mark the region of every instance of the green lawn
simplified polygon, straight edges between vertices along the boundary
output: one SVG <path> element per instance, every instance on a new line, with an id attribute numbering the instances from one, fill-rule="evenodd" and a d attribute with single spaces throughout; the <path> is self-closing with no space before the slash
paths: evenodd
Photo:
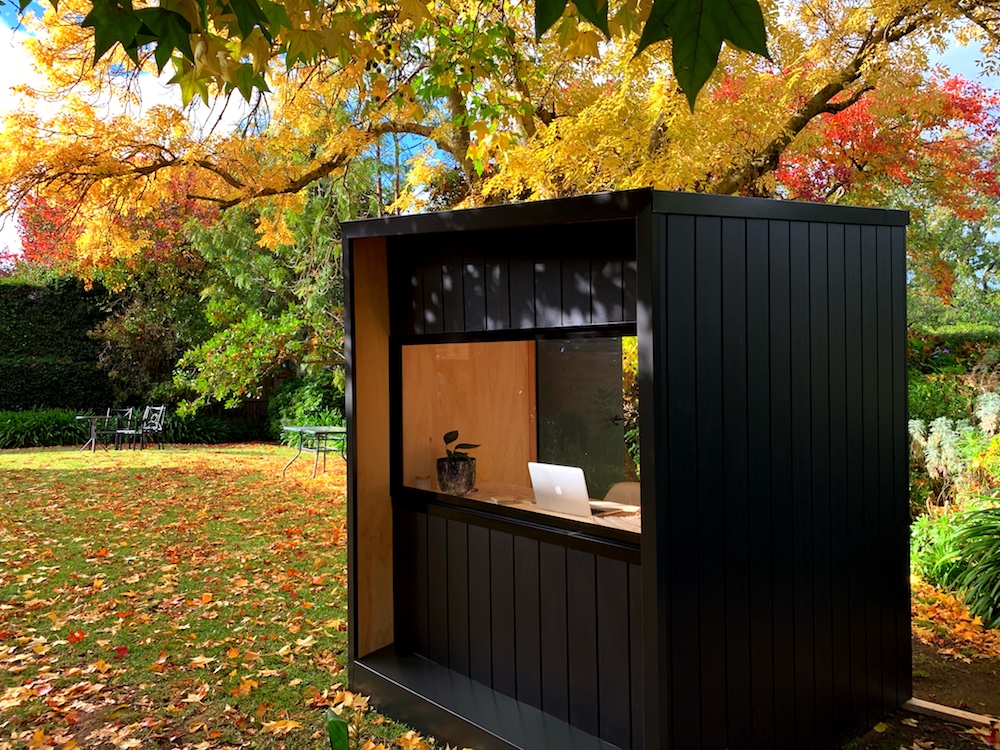
<path id="1" fill-rule="evenodd" d="M 328 707 L 354 698 L 339 692 L 346 681 L 346 577 L 343 461 L 331 455 L 326 473 L 311 480 L 312 462 L 302 458 L 282 478 L 279 471 L 292 454 L 289 448 L 267 445 L 171 446 L 164 450 L 81 453 L 71 449 L 0 451 L 0 750 L 85 747 L 318 748 L 326 743 L 322 717 Z M 400 728 L 366 713 L 364 735 L 387 742 L 400 737 Z"/>

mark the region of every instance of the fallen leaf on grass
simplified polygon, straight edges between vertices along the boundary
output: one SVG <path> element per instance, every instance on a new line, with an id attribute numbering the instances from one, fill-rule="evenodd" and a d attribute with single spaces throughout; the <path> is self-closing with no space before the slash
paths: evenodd
<path id="1" fill-rule="evenodd" d="M 880 722 L 873 727 L 873 730 L 878 733 L 884 733 L 889 729 L 889 725 L 883 722 Z"/>
<path id="2" fill-rule="evenodd" d="M 913 727 L 917 727 L 919 724 L 918 720 L 911 718 L 903 718 L 900 722 L 906 725 Z"/>
<path id="3" fill-rule="evenodd" d="M 261 729 L 266 733 L 278 735 L 286 734 L 302 726 L 299 722 L 291 720 L 276 720 L 278 721 L 264 722 Z"/>
<path id="4" fill-rule="evenodd" d="M 77 643 L 81 641 L 85 638 L 85 633 L 80 629 L 76 629 L 78 630 L 71 631 L 67 637 L 67 641 L 71 643 Z"/>

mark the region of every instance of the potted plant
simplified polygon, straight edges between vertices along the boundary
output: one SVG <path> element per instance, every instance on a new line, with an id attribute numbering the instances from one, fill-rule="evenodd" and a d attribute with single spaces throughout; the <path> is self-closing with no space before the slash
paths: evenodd
<path id="1" fill-rule="evenodd" d="M 444 435 L 443 439 L 446 447 L 446 456 L 437 459 L 437 474 L 439 490 L 448 494 L 465 494 L 473 490 L 476 482 L 476 459 L 465 452 L 478 447 L 478 444 L 458 443 L 453 448 L 449 447 L 458 440 L 458 430 L 452 430 Z"/>

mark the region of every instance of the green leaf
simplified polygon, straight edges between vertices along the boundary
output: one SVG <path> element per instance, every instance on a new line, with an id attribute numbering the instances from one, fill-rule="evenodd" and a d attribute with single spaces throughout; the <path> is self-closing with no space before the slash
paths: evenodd
<path id="1" fill-rule="evenodd" d="M 454 450 L 458 451 L 461 450 L 468 450 L 480 447 L 480 444 L 473 444 L 461 443 L 455 446 Z"/>
<path id="2" fill-rule="evenodd" d="M 607 0 L 574 0 L 580 15 L 599 29 L 608 37 L 610 36 L 608 21 L 608 4 Z"/>
<path id="3" fill-rule="evenodd" d="M 457 430 L 452 430 L 445 434 L 443 439 L 446 445 L 456 441 L 458 438 L 458 434 L 459 434 Z"/>
<path id="4" fill-rule="evenodd" d="M 760 7 L 755 0 L 655 0 L 635 53 L 639 54 L 649 45 L 669 38 L 673 40 L 672 60 L 675 76 L 692 109 L 697 95 L 716 67 L 723 40 L 727 40 L 736 46 L 769 57 L 766 45 L 766 32 Z"/>
<path id="5" fill-rule="evenodd" d="M 261 0 L 260 6 L 267 19 L 269 28 L 261 28 L 269 42 L 273 40 L 272 35 L 269 31 L 275 32 L 282 29 L 291 27 L 291 22 L 286 9 L 282 3 L 271 2 L 273 0 Z"/>
<path id="6" fill-rule="evenodd" d="M 156 42 L 154 58 L 159 70 L 162 71 L 176 49 L 189 60 L 193 60 L 193 51 L 190 45 L 190 26 L 187 20 L 179 13 L 159 7 L 149 7 L 136 11 L 136 16 L 141 20 L 143 25 L 137 35 L 138 44 Z"/>
<path id="7" fill-rule="evenodd" d="M 95 36 L 95 63 L 116 43 L 120 43 L 127 51 L 136 47 L 136 36 L 142 24 L 132 7 L 130 0 L 125 0 L 124 5 L 120 5 L 116 0 L 94 0 L 91 10 L 80 24 L 84 27 L 93 27 Z"/>
<path id="8" fill-rule="evenodd" d="M 265 31 L 268 18 L 255 0 L 230 0 L 229 5 L 236 16 L 238 26 L 244 38 L 248 37 L 252 33 L 253 29 L 259 25 Z"/>
<path id="9" fill-rule="evenodd" d="M 331 750 L 348 750 L 348 723 L 331 710 L 333 709 L 328 709 L 325 716 L 325 719 Z"/>
<path id="10" fill-rule="evenodd" d="M 255 83 L 256 76 L 252 65 L 248 63 L 241 64 L 236 72 L 236 86 L 245 100 L 249 100 L 251 96 Z"/>
<path id="11" fill-rule="evenodd" d="M 569 0 L 536 0 L 535 7 L 535 22 L 536 40 L 540 40 L 544 34 L 563 14 Z"/>

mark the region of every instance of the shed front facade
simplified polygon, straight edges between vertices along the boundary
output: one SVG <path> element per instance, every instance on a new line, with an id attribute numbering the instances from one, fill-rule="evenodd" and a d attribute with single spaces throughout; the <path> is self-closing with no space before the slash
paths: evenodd
<path id="1" fill-rule="evenodd" d="M 910 697 L 906 419 L 905 212 L 641 190 L 455 212 L 352 222 L 344 226 L 347 326 L 349 453 L 350 681 L 383 711 L 443 740 L 475 748 L 830 748 L 871 726 Z M 621 353 L 631 340 L 638 349 L 641 513 L 625 517 L 586 518 L 547 513 L 532 505 L 528 461 L 583 466 L 592 498 L 633 476 L 621 442 Z M 452 430 L 477 447 L 478 481 L 473 492 L 447 495 L 434 482 L 434 460 L 445 453 L 441 435 Z"/>

